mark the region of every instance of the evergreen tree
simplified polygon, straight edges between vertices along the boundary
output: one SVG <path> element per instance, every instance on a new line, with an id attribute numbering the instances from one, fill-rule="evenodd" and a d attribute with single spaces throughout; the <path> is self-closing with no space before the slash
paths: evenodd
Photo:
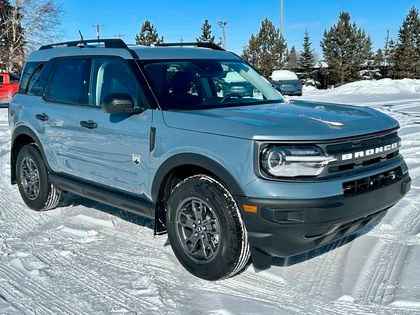
<path id="1" fill-rule="evenodd" d="M 314 51 L 315 50 L 311 49 L 311 44 L 309 35 L 307 31 L 306 30 L 304 37 L 303 48 L 303 50 L 300 54 L 298 64 L 299 64 L 299 68 L 302 69 L 303 74 L 302 75 L 302 79 L 305 80 L 311 79 L 311 75 L 313 71 L 313 69 L 315 65 L 315 56 Z"/>
<path id="2" fill-rule="evenodd" d="M 371 59 L 372 53 L 371 49 L 372 43 L 370 38 L 362 29 L 357 27 L 355 23 L 351 24 L 349 12 L 341 12 L 338 23 L 334 25 L 327 31 L 325 31 L 321 45 L 324 54 L 324 58 L 328 65 L 328 72 L 333 83 L 337 83 L 342 84 L 356 80 L 361 77 L 359 72 L 367 62 Z"/>
<path id="3" fill-rule="evenodd" d="M 373 61 L 373 66 L 377 72 L 379 77 L 383 78 L 387 76 L 387 70 L 384 51 L 380 48 L 376 51 Z"/>
<path id="4" fill-rule="evenodd" d="M 209 43 L 213 43 L 215 42 L 215 38 L 212 34 L 211 26 L 208 21 L 209 20 L 205 20 L 201 28 L 202 32 L 201 36 L 196 39 L 197 42 Z"/>
<path id="5" fill-rule="evenodd" d="M 412 7 L 404 20 L 399 32 L 398 40 L 391 56 L 391 67 L 390 71 L 393 78 L 420 78 L 420 19 L 418 11 L 415 7 Z"/>
<path id="6" fill-rule="evenodd" d="M 374 57 L 374 65 L 377 67 L 381 67 L 385 66 L 385 56 L 381 48 L 379 48 L 376 52 L 375 56 Z"/>
<path id="7" fill-rule="evenodd" d="M 285 55 L 286 45 L 285 40 L 278 29 L 276 29 L 271 21 L 267 18 L 262 21 L 260 29 L 256 36 L 252 34 L 247 46 L 243 49 L 242 57 L 257 69 L 258 69 L 263 76 L 268 77 L 270 76 L 273 70 L 277 70 L 283 68 L 285 64 Z"/>
<path id="8" fill-rule="evenodd" d="M 154 44 L 158 44 L 163 42 L 163 37 L 160 38 L 156 29 L 150 21 L 146 20 L 142 25 L 140 32 L 136 35 L 135 40 L 137 45 L 142 45 L 149 46 Z"/>
<path id="9" fill-rule="evenodd" d="M 385 48 L 384 55 L 384 60 L 387 71 L 389 67 L 392 62 L 394 53 L 395 51 L 395 43 L 393 39 L 390 39 L 388 43 Z"/>
<path id="10" fill-rule="evenodd" d="M 286 68 L 290 70 L 297 69 L 298 67 L 298 56 L 296 50 L 294 46 L 292 46 L 291 50 L 287 54 L 286 60 L 287 60 L 286 64 Z"/>

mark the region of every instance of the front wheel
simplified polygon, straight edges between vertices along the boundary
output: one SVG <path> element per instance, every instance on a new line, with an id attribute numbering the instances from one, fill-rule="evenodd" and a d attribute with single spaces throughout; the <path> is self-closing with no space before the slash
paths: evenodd
<path id="1" fill-rule="evenodd" d="M 196 276 L 208 280 L 217 280 L 230 277 L 241 271 L 249 260 L 250 253 L 246 228 L 243 222 L 237 205 L 233 197 L 221 183 L 206 175 L 195 175 L 184 180 L 177 185 L 172 192 L 167 205 L 167 221 L 168 237 L 174 252 L 181 264 L 190 272 Z"/>
<path id="2" fill-rule="evenodd" d="M 30 144 L 22 147 L 18 154 L 16 164 L 16 171 L 18 188 L 22 198 L 26 205 L 33 210 L 40 211 L 52 209 L 56 207 L 60 199 L 62 191 L 50 183 L 48 172 L 44 163 L 44 161 L 36 145 Z"/>

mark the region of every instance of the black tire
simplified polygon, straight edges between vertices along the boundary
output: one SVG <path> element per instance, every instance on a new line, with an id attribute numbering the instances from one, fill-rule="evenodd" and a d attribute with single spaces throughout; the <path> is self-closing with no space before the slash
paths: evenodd
<path id="1" fill-rule="evenodd" d="M 59 202 L 62 191 L 53 185 L 50 181 L 47 169 L 40 153 L 36 145 L 34 144 L 29 144 L 22 147 L 18 154 L 16 164 L 16 175 L 19 191 L 22 198 L 26 205 L 30 208 L 37 211 L 43 211 L 55 208 Z M 34 167 L 37 171 L 38 177 L 38 185 L 37 194 L 34 193 L 30 198 L 28 192 L 24 190 L 26 186 L 24 182 L 25 180 L 21 175 L 22 169 L 28 160 Z"/>
<path id="2" fill-rule="evenodd" d="M 195 175 L 184 180 L 177 185 L 172 192 L 167 203 L 167 221 L 168 237 L 173 250 L 180 263 L 190 272 L 197 277 L 208 280 L 217 280 L 231 277 L 239 272 L 244 268 L 248 261 L 250 256 L 250 251 L 247 232 L 238 207 L 233 197 L 221 183 L 210 177 L 205 175 Z M 211 213 L 214 213 L 217 220 L 217 230 L 220 232 L 217 241 L 210 235 L 211 242 L 208 242 L 209 248 L 216 242 L 218 244 L 211 260 L 207 261 L 199 260 L 188 253 L 188 248 L 183 241 L 181 234 L 185 237 L 185 233 L 179 230 L 185 228 L 177 222 L 178 215 L 179 211 L 184 211 L 185 207 L 179 210 L 186 200 L 202 200 L 210 209 Z M 204 241 L 199 238 L 201 245 L 198 243 L 197 247 L 202 246 L 201 253 L 207 252 Z"/>

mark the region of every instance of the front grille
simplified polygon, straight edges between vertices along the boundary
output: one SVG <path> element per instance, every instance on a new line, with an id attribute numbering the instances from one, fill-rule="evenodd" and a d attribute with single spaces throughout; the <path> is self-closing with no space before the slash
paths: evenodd
<path id="1" fill-rule="evenodd" d="M 329 167 L 328 170 L 329 173 L 334 173 L 352 170 L 363 167 L 376 164 L 382 162 L 390 160 L 394 158 L 399 155 L 399 151 L 397 150 L 383 157 L 378 157 L 364 160 L 356 162 L 337 165 Z"/>
<path id="2" fill-rule="evenodd" d="M 370 155 L 366 154 L 363 156 L 357 156 L 357 153 L 365 152 L 376 148 L 378 149 L 393 144 L 400 143 L 401 140 L 398 136 L 397 132 L 393 131 L 377 135 L 378 134 L 345 140 L 327 144 L 323 146 L 324 151 L 329 155 L 337 158 L 337 161 L 329 164 L 323 175 L 324 176 L 339 174 L 385 162 L 396 158 L 399 154 L 399 147 L 395 146 L 390 150 L 383 150 Z M 345 155 L 352 155 L 352 157 L 348 159 L 341 158 Z"/>
<path id="3" fill-rule="evenodd" d="M 400 167 L 378 174 L 360 179 L 347 182 L 343 183 L 343 189 L 344 195 L 353 195 L 362 193 L 386 186 L 402 178 L 403 175 Z"/>

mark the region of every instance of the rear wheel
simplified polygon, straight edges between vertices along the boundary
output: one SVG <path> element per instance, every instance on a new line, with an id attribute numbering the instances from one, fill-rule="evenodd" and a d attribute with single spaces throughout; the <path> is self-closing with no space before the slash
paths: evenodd
<path id="1" fill-rule="evenodd" d="M 19 152 L 16 163 L 16 171 L 18 188 L 22 198 L 26 205 L 33 210 L 40 211 L 52 209 L 56 207 L 61 197 L 61 190 L 56 187 L 50 182 L 47 170 L 42 157 L 37 147 L 33 144 L 29 144 L 22 147 L 22 148 Z"/>
<path id="2" fill-rule="evenodd" d="M 167 208 L 167 220 L 168 236 L 174 252 L 178 259 L 185 268 L 196 276 L 208 280 L 216 280 L 233 276 L 244 268 L 249 259 L 249 247 L 246 230 L 234 198 L 221 183 L 208 176 L 202 175 L 196 175 L 186 179 L 176 186 L 169 197 Z"/>

